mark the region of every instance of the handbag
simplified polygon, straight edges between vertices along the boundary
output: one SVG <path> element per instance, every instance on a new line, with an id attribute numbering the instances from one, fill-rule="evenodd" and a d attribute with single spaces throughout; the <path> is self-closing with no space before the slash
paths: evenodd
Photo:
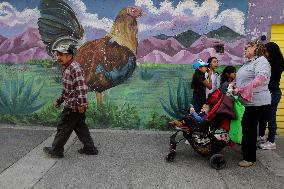
<path id="1" fill-rule="evenodd" d="M 227 119 L 236 119 L 236 114 L 234 108 L 234 104 L 235 98 L 233 98 L 230 96 L 224 95 L 224 97 L 221 103 L 220 104 L 219 108 L 216 110 L 216 114 L 222 115 Z"/>
<path id="2" fill-rule="evenodd" d="M 242 119 L 245 109 L 245 108 L 241 103 L 238 98 L 238 96 L 234 96 L 233 98 L 235 99 L 234 104 L 234 109 L 236 113 L 236 119 L 232 120 L 231 119 L 230 126 L 229 135 L 232 141 L 234 141 L 236 143 L 241 144 L 242 140 L 242 127 L 241 123 Z"/>

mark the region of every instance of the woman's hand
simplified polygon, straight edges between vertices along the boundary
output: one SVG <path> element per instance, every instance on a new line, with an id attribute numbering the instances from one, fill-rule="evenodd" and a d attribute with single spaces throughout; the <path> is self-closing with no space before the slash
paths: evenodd
<path id="1" fill-rule="evenodd" d="M 238 93 L 239 91 L 239 93 L 242 97 L 243 98 L 250 102 L 252 101 L 253 91 L 252 93 L 252 88 L 251 86 L 247 86 L 245 87 L 239 88 Z"/>
<path id="2" fill-rule="evenodd" d="M 234 94 L 232 95 L 235 95 L 239 93 L 239 89 L 237 87 L 233 87 L 232 93 Z"/>

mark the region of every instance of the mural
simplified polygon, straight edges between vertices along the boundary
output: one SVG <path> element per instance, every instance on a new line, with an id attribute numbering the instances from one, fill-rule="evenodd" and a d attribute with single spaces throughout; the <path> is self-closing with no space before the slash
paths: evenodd
<path id="1" fill-rule="evenodd" d="M 0 2 L 0 62 L 1 76 L 0 105 L 0 121 L 6 123 L 51 125 L 55 123 L 59 111 L 53 108 L 52 103 L 61 92 L 61 83 L 60 67 L 53 61 L 50 49 L 54 44 L 71 38 L 79 47 L 77 58 L 84 68 L 90 89 L 95 90 L 97 94 L 89 93 L 90 106 L 87 113 L 87 121 L 91 127 L 99 127 L 104 128 L 111 127 L 145 129 L 167 129 L 167 124 L 170 118 L 175 116 L 178 109 L 188 107 L 191 97 L 190 83 L 193 72 L 191 64 L 197 57 L 206 60 L 211 56 L 217 56 L 220 65 L 238 65 L 242 63 L 243 51 L 245 40 L 246 22 L 248 2 L 229 0 L 224 1 L 212 0 L 175 0 L 171 1 L 163 0 L 126 0 L 122 1 L 106 0 L 101 1 L 87 0 L 45 1 L 27 0 L 20 1 L 14 0 Z M 61 12 L 55 11 L 53 7 L 60 8 Z"/>
<path id="2" fill-rule="evenodd" d="M 249 8 L 250 16 L 247 21 L 248 25 L 247 30 L 247 37 L 250 38 L 258 38 L 262 35 L 263 35 L 267 36 L 267 40 L 268 42 L 271 36 L 271 28 L 272 24 L 283 24 L 284 22 L 284 2 L 281 0 L 274 0 L 270 2 L 275 6 L 271 6 L 267 7 L 266 5 L 266 1 L 262 0 L 250 0 L 249 3 Z"/>

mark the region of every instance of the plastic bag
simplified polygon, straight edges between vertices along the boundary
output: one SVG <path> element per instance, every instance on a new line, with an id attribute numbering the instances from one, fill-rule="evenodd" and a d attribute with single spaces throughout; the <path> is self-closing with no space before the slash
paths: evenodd
<path id="1" fill-rule="evenodd" d="M 234 108 L 236 115 L 236 119 L 232 120 L 231 119 L 230 126 L 229 135 L 232 141 L 236 143 L 241 144 L 242 140 L 242 127 L 241 123 L 244 111 L 245 111 L 245 108 L 238 99 L 238 96 L 234 96 L 235 99 L 234 104 Z"/>

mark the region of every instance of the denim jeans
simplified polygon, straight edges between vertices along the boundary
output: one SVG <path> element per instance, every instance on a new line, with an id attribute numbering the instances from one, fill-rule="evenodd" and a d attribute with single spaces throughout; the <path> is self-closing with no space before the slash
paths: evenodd
<path id="1" fill-rule="evenodd" d="M 268 122 L 268 141 L 274 143 L 276 132 L 277 127 L 276 120 L 276 114 L 278 105 L 280 101 L 282 95 L 281 90 L 271 91 L 271 104 L 269 107 L 269 108 L 265 114 L 269 116 L 267 116 L 263 115 L 259 123 L 259 136 L 264 136 L 265 134 L 265 130 Z"/>

